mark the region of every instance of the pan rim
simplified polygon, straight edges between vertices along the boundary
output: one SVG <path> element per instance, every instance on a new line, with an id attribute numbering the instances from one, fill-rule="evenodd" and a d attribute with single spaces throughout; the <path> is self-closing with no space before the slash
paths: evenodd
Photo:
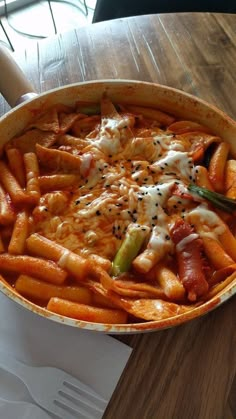
<path id="1" fill-rule="evenodd" d="M 0 291 L 12 300 L 16 302 L 26 309 L 43 317 L 48 318 L 59 323 L 84 329 L 103 333 L 120 334 L 142 333 L 161 330 L 179 325 L 204 315 L 220 305 L 231 297 L 236 293 L 236 281 L 234 281 L 224 289 L 220 293 L 198 307 L 194 308 L 189 312 L 165 319 L 145 322 L 116 325 L 94 323 L 73 319 L 53 313 L 31 302 L 18 294 L 4 283 L 0 282 Z M 100 90 L 104 86 L 112 87 L 125 86 L 130 86 L 134 88 L 141 86 L 160 91 L 167 94 L 174 94 L 186 99 L 195 105 L 207 109 L 215 115 L 227 123 L 227 126 L 231 128 L 236 132 L 236 122 L 223 111 L 206 101 L 198 97 L 179 89 L 161 84 L 144 81 L 128 79 L 103 79 L 99 80 L 95 80 L 78 82 L 69 84 L 51 89 L 45 92 L 40 93 L 35 97 L 24 102 L 11 109 L 0 118 L 0 130 L 3 123 L 6 123 L 10 117 L 23 108 L 29 108 L 34 104 L 39 103 L 49 96 L 67 91 L 68 89 L 85 88 L 88 86 L 100 86 Z"/>

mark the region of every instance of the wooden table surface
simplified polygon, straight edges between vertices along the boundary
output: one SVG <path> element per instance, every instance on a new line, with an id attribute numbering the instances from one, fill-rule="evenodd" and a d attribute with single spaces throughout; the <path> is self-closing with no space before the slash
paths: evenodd
<path id="1" fill-rule="evenodd" d="M 78 29 L 38 42 L 37 46 L 22 53 L 15 53 L 15 58 L 37 91 L 41 92 L 63 85 L 79 81 L 111 78 L 132 79 L 156 82 L 178 88 L 198 96 L 216 105 L 232 117 L 236 119 L 236 15 L 184 13 L 143 16 L 105 22 Z M 236 300 L 233 296 L 228 302 L 206 316 L 175 328 L 147 334 L 122 336 L 116 337 L 133 347 L 132 355 L 106 411 L 104 419 L 232 419 L 236 417 Z M 10 108 L 0 97 L 0 116 Z"/>

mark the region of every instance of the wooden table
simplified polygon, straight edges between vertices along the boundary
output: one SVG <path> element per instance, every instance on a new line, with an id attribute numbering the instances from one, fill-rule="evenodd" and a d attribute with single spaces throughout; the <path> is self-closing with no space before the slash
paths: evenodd
<path id="1" fill-rule="evenodd" d="M 157 82 L 178 88 L 198 96 L 214 104 L 236 119 L 236 15 L 206 14 L 183 13 L 143 16 L 101 23 L 78 29 L 39 42 L 36 47 L 19 54 L 15 53 L 15 58 L 38 92 L 74 82 L 86 80 L 112 78 L 134 79 Z M 232 419 L 236 417 L 236 301 L 234 297 L 221 307 L 202 318 L 169 330 L 141 335 L 120 336 L 119 339 L 133 347 L 133 352 L 105 414 L 103 419 Z M 4 113 L 10 108 L 2 98 L 0 104 L 0 114 Z"/>

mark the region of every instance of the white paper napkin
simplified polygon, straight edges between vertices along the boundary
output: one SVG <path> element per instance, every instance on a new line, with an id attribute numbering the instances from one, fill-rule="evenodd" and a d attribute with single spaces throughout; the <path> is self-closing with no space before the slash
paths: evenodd
<path id="1" fill-rule="evenodd" d="M 110 399 L 131 353 L 132 349 L 128 346 L 109 336 L 79 329 L 69 326 L 62 325 L 47 319 L 41 317 L 28 311 L 9 299 L 0 292 L 0 352 L 4 351 L 28 364 L 38 366 L 54 366 L 62 369 L 73 375 L 91 387 L 103 397 L 108 400 Z M 18 378 L 0 369 L 0 397 L 13 400 L 17 400 L 32 401 L 27 389 Z"/>

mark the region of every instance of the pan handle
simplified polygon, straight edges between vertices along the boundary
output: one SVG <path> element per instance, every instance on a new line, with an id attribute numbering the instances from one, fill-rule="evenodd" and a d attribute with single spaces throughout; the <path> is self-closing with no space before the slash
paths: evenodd
<path id="1" fill-rule="evenodd" d="M 11 107 L 13 107 L 24 101 L 33 97 L 38 96 L 35 90 L 31 84 L 26 78 L 24 74 L 13 58 L 12 54 L 4 47 L 0 44 L 0 92 Z"/>

